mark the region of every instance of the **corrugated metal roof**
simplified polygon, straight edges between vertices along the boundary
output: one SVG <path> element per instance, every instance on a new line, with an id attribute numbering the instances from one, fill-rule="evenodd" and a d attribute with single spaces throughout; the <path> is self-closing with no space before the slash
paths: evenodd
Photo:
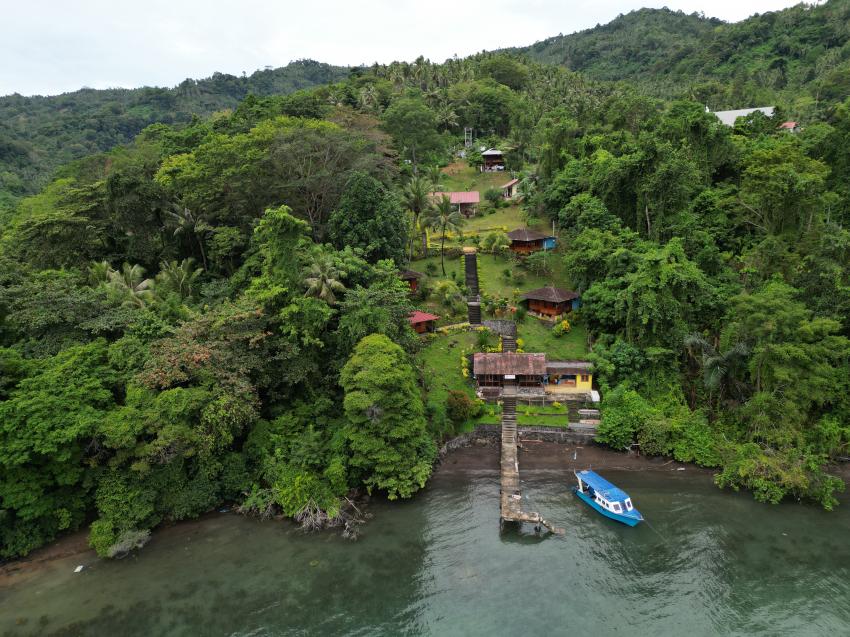
<path id="1" fill-rule="evenodd" d="M 557 303 L 568 301 L 579 298 L 579 294 L 573 291 L 549 286 L 541 288 L 524 293 L 521 298 L 524 300 L 539 300 Z"/>
<path id="2" fill-rule="evenodd" d="M 764 113 L 768 117 L 772 117 L 776 108 L 772 106 L 767 106 L 765 107 L 761 107 L 723 111 L 719 111 L 712 113 L 724 124 L 728 126 L 733 126 L 738 117 L 744 117 L 757 111 Z"/>
<path id="3" fill-rule="evenodd" d="M 551 237 L 551 235 L 547 235 L 527 228 L 520 228 L 507 233 L 507 236 L 512 240 L 526 242 L 543 240 Z"/>
<path id="4" fill-rule="evenodd" d="M 591 372 L 593 368 L 593 364 L 587 361 L 569 360 L 567 361 L 547 361 L 546 368 L 548 373 L 557 373 L 561 374 L 566 373 L 579 373 L 586 374 Z"/>
<path id="5" fill-rule="evenodd" d="M 464 204 L 480 203 L 480 193 L 477 191 L 453 192 L 444 192 L 440 191 L 431 193 L 431 196 L 436 199 L 440 199 L 445 195 L 449 196 L 451 204 L 455 205 Z"/>
<path id="6" fill-rule="evenodd" d="M 502 151 L 492 148 L 481 152 L 482 156 L 501 156 L 503 155 Z"/>
<path id="7" fill-rule="evenodd" d="M 476 353 L 473 357 L 473 372 L 476 376 L 481 374 L 494 375 L 508 375 L 541 376 L 546 373 L 546 363 L 545 354 L 539 353 L 523 353 L 504 352 L 500 353 Z"/>
<path id="8" fill-rule="evenodd" d="M 510 187 L 518 183 L 519 183 L 519 179 L 516 179 L 516 178 L 511 180 L 505 184 L 501 186 L 501 189 L 509 188 Z"/>
<path id="9" fill-rule="evenodd" d="M 413 325 L 425 322 L 438 320 L 440 317 L 436 315 L 416 310 L 409 315 L 408 320 L 412 326 Z"/>

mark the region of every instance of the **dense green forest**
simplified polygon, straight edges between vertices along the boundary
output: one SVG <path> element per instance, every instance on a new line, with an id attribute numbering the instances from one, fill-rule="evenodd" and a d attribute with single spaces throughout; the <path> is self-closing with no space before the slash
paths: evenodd
<path id="1" fill-rule="evenodd" d="M 0 97 L 0 209 L 19 196 L 36 192 L 45 185 L 55 169 L 71 161 L 130 141 L 144 128 L 153 123 L 187 123 L 195 116 L 207 116 L 217 111 L 233 108 L 248 94 L 260 96 L 288 93 L 341 80 L 347 76 L 349 70 L 303 59 L 278 69 L 268 69 L 239 77 L 220 73 L 203 80 L 186 80 L 174 88 L 109 89 L 105 90 L 86 89 L 50 97 L 12 95 Z"/>
<path id="2" fill-rule="evenodd" d="M 233 109 L 186 121 L 150 124 L 129 143 L 69 163 L 42 189 L 9 208 L 0 240 L 0 556 L 21 556 L 68 530 L 90 525 L 90 543 L 105 556 L 139 545 L 156 524 L 198 516 L 225 501 L 262 516 L 281 513 L 312 527 L 347 523 L 352 488 L 406 498 L 425 485 L 439 442 L 464 427 L 476 406 L 436 403 L 418 362 L 423 344 L 405 320 L 416 304 L 445 293 L 450 286 L 424 283 L 414 297 L 397 273 L 412 259 L 442 253 L 421 240 L 424 231 L 462 230 L 463 219 L 426 198 L 463 142 L 463 127 L 474 127 L 481 143 L 506 148 L 508 167 L 520 177 L 527 222 L 555 223 L 564 244 L 561 285 L 582 292 L 582 310 L 570 320 L 586 328 L 603 400 L 599 440 L 619 449 L 637 441 L 644 451 L 716 468 L 718 485 L 750 489 L 762 501 L 804 497 L 831 509 L 842 482 L 828 473 L 831 460 L 847 454 L 850 441 L 850 191 L 850 99 L 820 95 L 798 135 L 776 129 L 781 121 L 756 114 L 726 128 L 695 99 L 661 99 L 639 84 L 598 82 L 562 68 L 506 54 L 485 54 L 437 65 L 426 60 L 353 70 L 346 79 L 287 96 L 246 96 Z M 504 247 L 496 232 L 481 245 L 496 252 Z"/>
<path id="3" fill-rule="evenodd" d="M 563 65 L 590 78 L 609 81 L 626 80 L 639 82 L 655 95 L 666 97 L 690 97 L 717 110 L 766 105 L 780 100 L 799 116 L 808 116 L 820 101 L 841 99 L 850 93 L 850 1 L 831 0 L 817 5 L 800 4 L 785 10 L 757 15 L 737 23 L 727 23 L 697 14 L 686 14 L 665 9 L 644 9 L 620 16 L 608 24 L 570 35 L 554 37 L 517 50 L 541 62 Z"/>

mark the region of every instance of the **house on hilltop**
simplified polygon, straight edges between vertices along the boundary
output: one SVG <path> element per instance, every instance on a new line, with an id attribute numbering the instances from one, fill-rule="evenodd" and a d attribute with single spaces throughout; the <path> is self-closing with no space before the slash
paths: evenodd
<path id="1" fill-rule="evenodd" d="M 537 251 L 554 249 L 556 244 L 556 236 L 544 234 L 537 231 L 526 228 L 520 228 L 507 233 L 507 235 L 511 242 L 510 249 L 517 254 L 529 254 Z"/>
<path id="2" fill-rule="evenodd" d="M 505 170 L 504 154 L 499 149 L 490 148 L 481 153 L 483 161 L 482 171 L 486 172 L 501 171 Z"/>

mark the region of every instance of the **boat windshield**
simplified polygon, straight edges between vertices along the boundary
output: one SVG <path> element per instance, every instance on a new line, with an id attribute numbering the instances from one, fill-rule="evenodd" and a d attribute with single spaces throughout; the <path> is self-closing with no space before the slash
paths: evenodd
<path id="1" fill-rule="evenodd" d="M 627 498 L 624 503 L 627 511 L 631 511 L 634 508 L 630 498 Z"/>

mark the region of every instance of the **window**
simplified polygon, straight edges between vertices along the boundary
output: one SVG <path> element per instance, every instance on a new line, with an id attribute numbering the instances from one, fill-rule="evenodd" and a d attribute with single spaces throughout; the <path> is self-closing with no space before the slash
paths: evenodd
<path id="1" fill-rule="evenodd" d="M 632 502 L 631 502 L 630 498 L 627 498 L 625 501 L 625 506 L 627 511 L 631 511 L 633 508 Z"/>
<path id="2" fill-rule="evenodd" d="M 616 513 L 621 513 L 622 509 L 620 503 L 613 503 L 612 508 L 612 510 Z"/>
<path id="3" fill-rule="evenodd" d="M 584 382 L 588 382 L 589 380 L 589 375 L 585 374 L 582 374 L 581 377 L 581 381 Z"/>

